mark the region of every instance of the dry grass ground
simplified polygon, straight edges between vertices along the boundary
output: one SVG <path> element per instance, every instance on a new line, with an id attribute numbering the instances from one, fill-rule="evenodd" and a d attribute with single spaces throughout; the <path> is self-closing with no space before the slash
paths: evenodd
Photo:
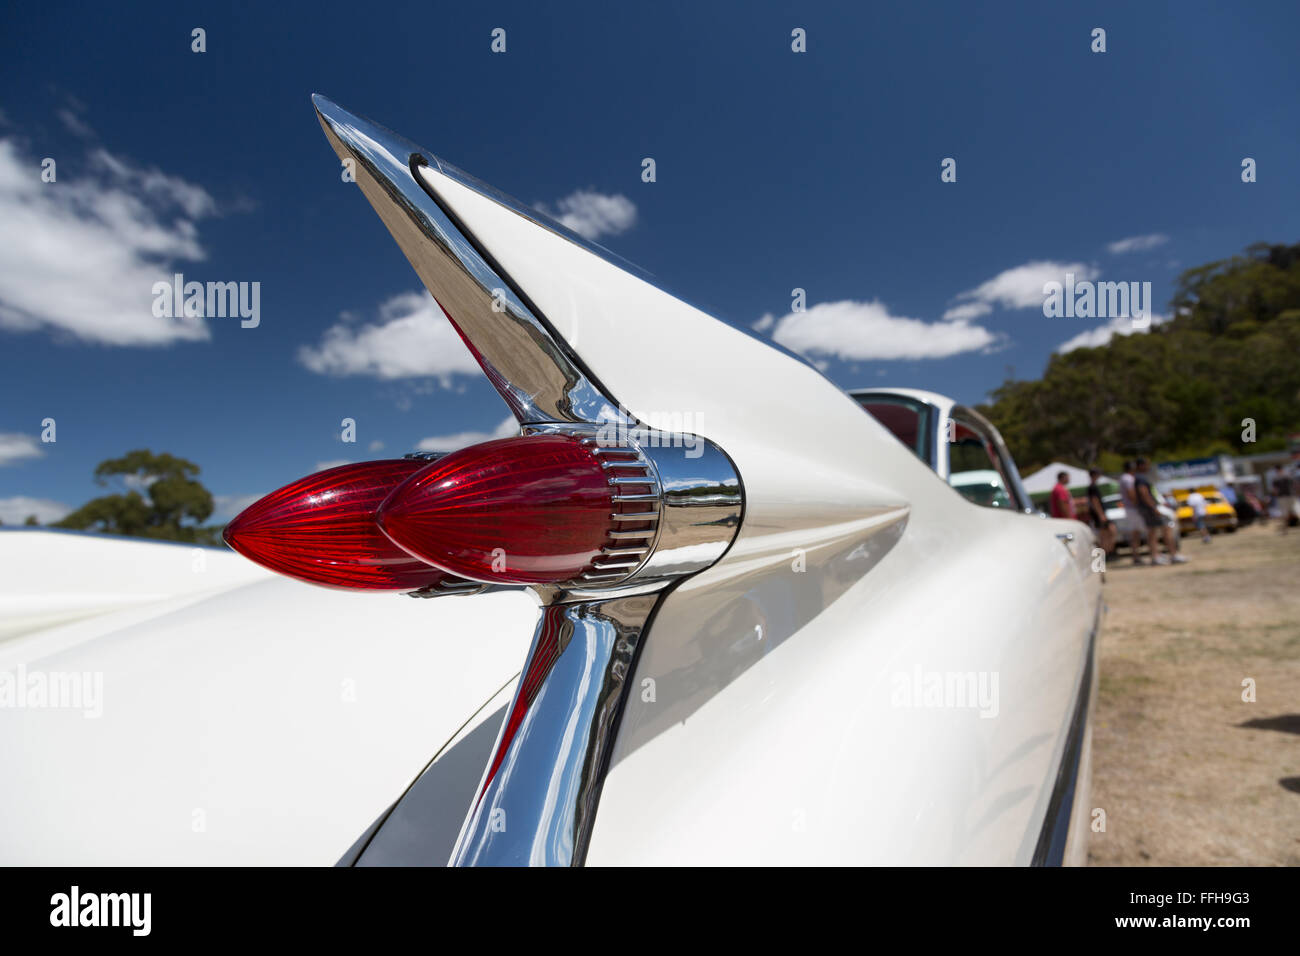
<path id="1" fill-rule="evenodd" d="M 1094 718 L 1092 806 L 1106 810 L 1106 832 L 1092 834 L 1088 858 L 1093 865 L 1300 865 L 1300 528 L 1280 536 L 1274 524 L 1216 535 L 1209 546 L 1190 536 L 1182 541 L 1190 563 L 1171 567 L 1134 567 L 1128 558 L 1109 561 L 1104 596 L 1109 606 L 1099 648 L 1100 685 Z M 1245 678 L 1254 679 L 1256 702 L 1242 701 Z"/>

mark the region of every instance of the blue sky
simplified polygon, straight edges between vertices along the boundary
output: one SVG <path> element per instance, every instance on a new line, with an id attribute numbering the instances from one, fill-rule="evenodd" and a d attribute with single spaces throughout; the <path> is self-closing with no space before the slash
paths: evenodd
<path id="1" fill-rule="evenodd" d="M 1038 377 L 1052 351 L 1080 335 L 1104 339 L 1106 319 L 1046 319 L 1040 306 L 1043 279 L 1074 265 L 1098 280 L 1150 281 L 1161 313 L 1180 270 L 1234 253 L 1256 240 L 1293 242 L 1300 211 L 1299 6 L 1171 4 L 672 4 L 507 4 L 313 5 L 310 17 L 288 10 L 166 4 L 7 7 L 0 39 L 0 513 L 6 524 L 35 509 L 48 519 L 100 492 L 90 480 L 95 463 L 141 446 L 194 459 L 227 518 L 243 502 L 329 462 L 398 455 L 436 436 L 493 432 L 506 408 L 415 296 L 419 282 L 356 187 L 345 183 L 309 105 L 314 91 L 394 129 L 523 201 L 545 205 L 718 317 L 800 347 L 844 387 L 887 383 L 929 388 L 975 403 L 1007 376 Z M 229 317 L 191 324 L 151 316 L 151 282 L 180 271 L 188 280 L 260 282 L 260 325 L 246 330 Z M 1258 182 L 1241 183 L 1242 157 L 1257 160 Z M 793 288 L 806 289 L 808 312 L 791 315 Z M 356 444 L 340 441 L 341 419 L 356 419 Z M 957 160 L 957 182 L 939 181 L 944 157 Z M 1092 28 L 1106 29 L 1106 53 L 1090 52 Z M 490 52 L 493 28 L 506 29 L 506 53 Z M 642 158 L 655 158 L 657 182 L 641 182 Z M 56 420 L 57 442 L 39 441 L 44 418 Z M 56 182 L 41 182 L 41 159 L 56 160 Z M 793 28 L 806 30 L 807 53 L 791 51 Z M 193 28 L 206 30 L 206 53 L 191 52 Z"/>

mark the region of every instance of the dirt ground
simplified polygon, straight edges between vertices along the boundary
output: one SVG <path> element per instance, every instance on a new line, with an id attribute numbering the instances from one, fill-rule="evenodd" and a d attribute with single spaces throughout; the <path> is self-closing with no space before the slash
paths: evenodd
<path id="1" fill-rule="evenodd" d="M 1275 522 L 1215 536 L 1208 546 L 1194 536 L 1182 539 L 1188 565 L 1135 568 L 1128 557 L 1110 559 L 1103 593 L 1108 606 L 1099 647 L 1099 692 L 1094 716 L 1092 806 L 1105 810 L 1105 832 L 1091 833 L 1088 862 L 1095 865 L 1300 865 L 1300 528 L 1279 535 Z M 1247 677 L 1255 682 L 1255 702 L 1242 701 Z"/>

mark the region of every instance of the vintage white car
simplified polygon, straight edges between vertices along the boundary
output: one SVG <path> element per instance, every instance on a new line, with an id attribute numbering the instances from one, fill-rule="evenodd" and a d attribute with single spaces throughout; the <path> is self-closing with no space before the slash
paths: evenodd
<path id="1" fill-rule="evenodd" d="M 390 132 L 317 97 L 326 137 L 519 421 L 520 434 L 430 459 L 395 459 L 322 471 L 266 496 L 226 528 L 234 553 L 42 531 L 0 532 L 7 708 L 0 709 L 0 861 L 45 864 L 1055 864 L 1082 860 L 1088 828 L 1089 744 L 1101 586 L 1085 525 L 1033 516 L 996 430 L 966 410 L 929 402 L 909 448 L 813 367 L 688 305 L 621 261 Z M 980 507 L 950 486 L 953 471 L 994 470 L 1009 506 Z"/>

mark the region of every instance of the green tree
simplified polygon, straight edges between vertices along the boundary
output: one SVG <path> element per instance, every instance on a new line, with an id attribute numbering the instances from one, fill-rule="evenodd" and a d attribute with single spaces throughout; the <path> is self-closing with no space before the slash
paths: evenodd
<path id="1" fill-rule="evenodd" d="M 1240 255 L 1185 271 L 1178 281 L 1170 307 L 1173 318 L 1143 334 L 1115 337 L 1106 345 L 1052 355 L 1040 381 L 1007 381 L 993 392 L 983 412 L 999 427 L 1024 471 L 1061 459 L 1082 466 L 1143 454 L 1149 457 L 1176 458 L 1265 450 L 1285 444 L 1285 435 L 1300 427 L 1300 245 L 1255 244 Z M 1255 421 L 1257 444 L 1244 447 L 1241 438 L 1244 418 Z"/>
<path id="2" fill-rule="evenodd" d="M 40 522 L 35 515 L 28 515 L 25 520 L 24 523 L 25 526 L 39 526 Z"/>
<path id="3" fill-rule="evenodd" d="M 148 450 L 134 450 L 122 457 L 101 462 L 95 469 L 95 482 L 106 487 L 111 479 L 119 480 L 123 491 L 93 499 L 55 524 L 60 527 L 166 540 L 208 544 L 217 543 L 217 529 L 205 527 L 201 524 L 210 517 L 214 506 L 211 494 L 196 478 L 201 469 L 193 462 L 164 453 L 156 454 Z"/>

